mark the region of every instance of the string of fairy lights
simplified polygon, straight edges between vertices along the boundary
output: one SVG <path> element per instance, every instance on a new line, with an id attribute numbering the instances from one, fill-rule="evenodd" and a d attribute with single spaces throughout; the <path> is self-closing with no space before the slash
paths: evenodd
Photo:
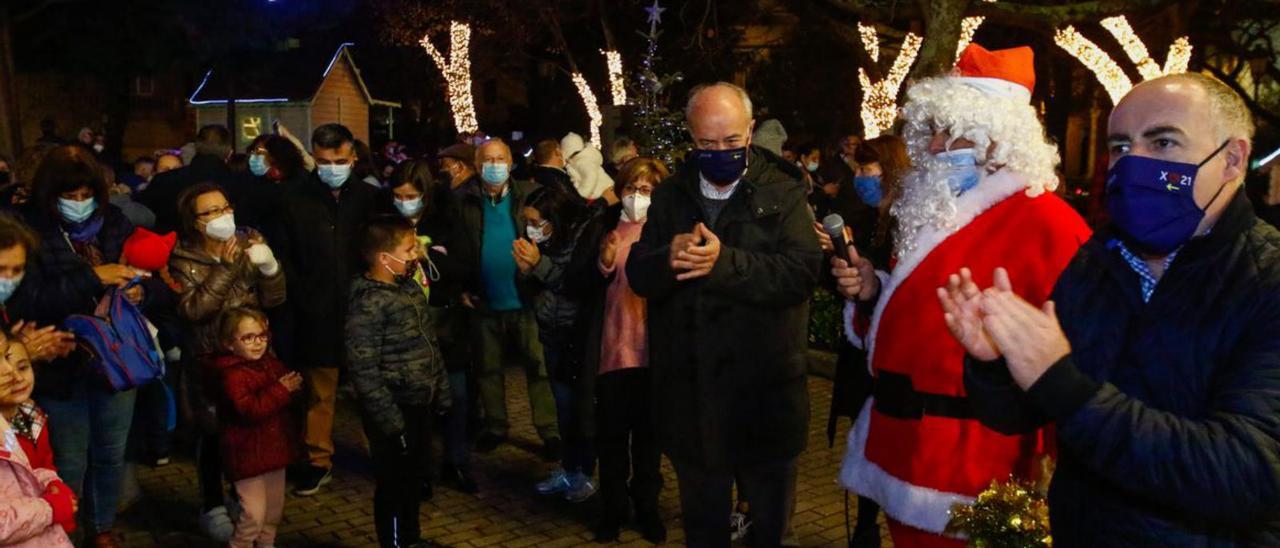
<path id="1" fill-rule="evenodd" d="M 905 37 L 897 57 L 885 77 L 877 82 L 872 82 L 865 68 L 860 67 L 858 75 L 863 94 L 860 113 L 866 138 L 874 138 L 891 128 L 897 116 L 897 98 L 899 90 L 916 58 L 923 40 L 921 36 L 909 32 Z M 880 53 L 878 32 L 873 25 L 865 25 L 859 22 L 858 30 L 867 54 L 873 61 L 878 62 Z"/>
<path id="2" fill-rule="evenodd" d="M 611 89 L 612 99 L 613 106 L 623 106 L 627 104 L 627 99 L 625 81 L 622 59 L 620 52 L 613 50 L 601 50 L 602 54 L 606 57 Z"/>
<path id="3" fill-rule="evenodd" d="M 1103 19 L 1099 24 L 1110 33 L 1121 46 L 1144 80 L 1149 80 L 1165 75 L 1186 72 L 1192 52 L 1192 47 L 1187 37 L 1180 37 L 1171 44 L 1163 68 L 1151 57 L 1146 46 L 1133 30 L 1124 15 Z M 1055 43 L 1078 60 L 1090 70 L 1107 92 L 1114 105 L 1133 87 L 1133 82 L 1116 61 L 1096 44 L 1085 37 L 1071 25 L 1056 32 Z"/>
<path id="4" fill-rule="evenodd" d="M 450 22 L 450 50 L 448 59 L 434 46 L 425 34 L 419 43 L 431 57 L 445 78 L 447 86 L 447 98 L 451 108 L 456 130 L 460 133 L 470 133 L 478 131 L 479 127 L 475 112 L 470 69 L 469 45 L 471 30 L 468 24 L 455 21 Z"/>
<path id="5" fill-rule="evenodd" d="M 584 76 L 581 72 L 574 72 L 572 75 L 573 82 L 586 109 L 590 120 L 590 139 L 592 144 L 598 149 L 602 147 L 600 128 L 603 122 L 603 117 L 598 106 L 598 100 L 588 84 Z"/>
<path id="6" fill-rule="evenodd" d="M 873 138 L 891 129 L 898 112 L 898 94 L 919 52 L 924 38 L 914 33 L 907 33 L 892 66 L 881 80 L 873 82 L 864 67 L 858 68 L 858 79 L 863 91 L 860 114 L 866 138 Z M 471 133 L 479 130 L 472 92 L 469 49 L 471 30 L 467 23 L 450 21 L 450 48 L 447 57 L 424 35 L 420 42 L 446 80 L 446 94 L 458 133 Z M 1193 49 L 1187 37 L 1179 37 L 1171 43 L 1163 67 L 1151 56 L 1149 50 L 1123 15 L 1103 19 L 1099 23 L 1118 43 L 1145 81 L 1165 75 L 1186 72 Z M 1115 104 L 1134 84 L 1120 65 L 1098 45 L 1070 25 L 1055 32 L 1055 43 L 1091 71 Z M 598 149 L 601 145 L 600 129 L 604 120 L 596 97 L 582 72 L 573 72 L 572 79 L 589 118 L 591 141 Z M 627 104 L 626 81 L 621 53 L 615 50 L 601 50 L 607 63 L 612 104 L 619 107 Z M 857 30 L 863 47 L 872 62 L 880 61 L 880 37 L 876 26 L 857 22 Z M 985 20 L 979 15 L 963 18 L 956 53 L 957 61 Z"/>

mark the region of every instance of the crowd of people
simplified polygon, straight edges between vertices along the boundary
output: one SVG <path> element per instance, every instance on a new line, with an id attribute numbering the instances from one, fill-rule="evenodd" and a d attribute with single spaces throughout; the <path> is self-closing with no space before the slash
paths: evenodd
<path id="1" fill-rule="evenodd" d="M 969 502 L 993 480 L 1046 475 L 1045 456 L 1058 460 L 1048 497 L 1055 541 L 1063 545 L 1262 544 L 1280 543 L 1280 431 L 1274 320 L 1280 294 L 1280 234 L 1256 218 L 1241 189 L 1254 127 L 1240 98 L 1216 80 L 1191 73 L 1141 83 L 1115 107 L 1107 130 L 1112 162 L 1104 197 L 1112 221 L 1094 231 L 1057 195 L 1059 158 L 1030 101 L 1035 79 L 1029 48 L 991 52 L 972 44 L 952 74 L 914 82 L 906 92 L 901 136 L 843 137 L 832 148 L 790 142 L 777 119 L 757 123 L 748 93 L 727 82 L 694 87 L 685 112 L 694 150 L 670 167 L 620 136 L 605 155 L 575 134 L 536 143 L 530 165 L 502 139 L 463 139 L 429 156 L 411 156 L 392 142 L 376 155 L 338 123 L 317 127 L 306 146 L 282 127 L 238 152 L 226 127 L 202 126 L 190 148 L 144 157 L 118 172 L 91 130 L 64 144 L 51 130 L 16 163 L 0 157 L 0 320 L 0 546 L 117 546 L 116 517 L 130 460 L 160 467 L 170 463 L 175 425 L 194 440 L 203 533 L 235 547 L 273 547 L 291 483 L 295 496 L 314 496 L 333 478 L 333 429 L 340 384 L 352 386 L 373 465 L 375 533 L 383 547 L 435 546 L 418 508 L 437 486 L 477 493 L 471 455 L 507 444 L 509 427 L 504 365 L 519 364 L 548 476 L 529 479 L 529 489 L 576 503 L 600 498 L 595 541 L 614 542 L 630 524 L 654 544 L 668 536 L 659 508 L 662 454 L 674 465 L 687 545 L 792 546 L 798 463 L 809 434 L 808 324 L 814 290 L 831 291 L 847 304 L 831 414 L 855 418 L 838 481 L 859 499 L 851 546 L 879 546 L 881 509 L 897 546 L 959 546 L 965 542 L 947 527 L 952 505 Z"/>

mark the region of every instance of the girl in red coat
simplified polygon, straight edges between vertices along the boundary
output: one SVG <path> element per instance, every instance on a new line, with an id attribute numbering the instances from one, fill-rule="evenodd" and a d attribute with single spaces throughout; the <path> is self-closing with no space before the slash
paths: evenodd
<path id="1" fill-rule="evenodd" d="M 297 454 L 296 436 L 288 410 L 292 397 L 301 387 L 303 378 L 296 372 L 289 371 L 284 364 L 268 351 L 269 335 L 266 316 L 256 309 L 232 308 L 222 315 L 219 326 L 219 339 L 226 352 L 212 361 L 222 388 L 216 403 L 225 476 L 234 484 L 242 509 L 230 547 L 273 547 L 277 526 L 282 517 L 285 494 L 285 468 Z"/>

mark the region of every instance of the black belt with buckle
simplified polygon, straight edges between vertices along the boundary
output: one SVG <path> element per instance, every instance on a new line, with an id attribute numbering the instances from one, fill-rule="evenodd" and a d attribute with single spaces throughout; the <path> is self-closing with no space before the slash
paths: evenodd
<path id="1" fill-rule="evenodd" d="M 919 420 L 925 415 L 964 419 L 971 419 L 974 415 L 967 397 L 940 395 L 916 391 L 912 385 L 910 376 L 881 370 L 874 384 L 875 409 L 881 413 L 894 418 Z"/>

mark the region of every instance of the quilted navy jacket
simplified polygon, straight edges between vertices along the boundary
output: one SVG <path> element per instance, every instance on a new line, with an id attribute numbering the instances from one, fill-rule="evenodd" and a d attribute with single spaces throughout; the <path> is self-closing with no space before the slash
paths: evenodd
<path id="1" fill-rule="evenodd" d="M 1114 231 L 1102 230 L 1083 246 L 1060 278 L 1053 296 L 1073 353 L 1052 367 L 1024 394 L 1013 385 L 1004 364 L 968 363 L 965 385 L 983 421 L 997 430 L 1015 433 L 1053 420 L 1058 438 L 1059 462 L 1048 494 L 1054 542 L 1059 546 L 1280 546 L 1280 232 L 1256 218 L 1246 197 L 1240 191 L 1209 234 L 1186 243 L 1158 284 L 1149 302 L 1142 302 L 1138 277 L 1113 246 Z"/>

